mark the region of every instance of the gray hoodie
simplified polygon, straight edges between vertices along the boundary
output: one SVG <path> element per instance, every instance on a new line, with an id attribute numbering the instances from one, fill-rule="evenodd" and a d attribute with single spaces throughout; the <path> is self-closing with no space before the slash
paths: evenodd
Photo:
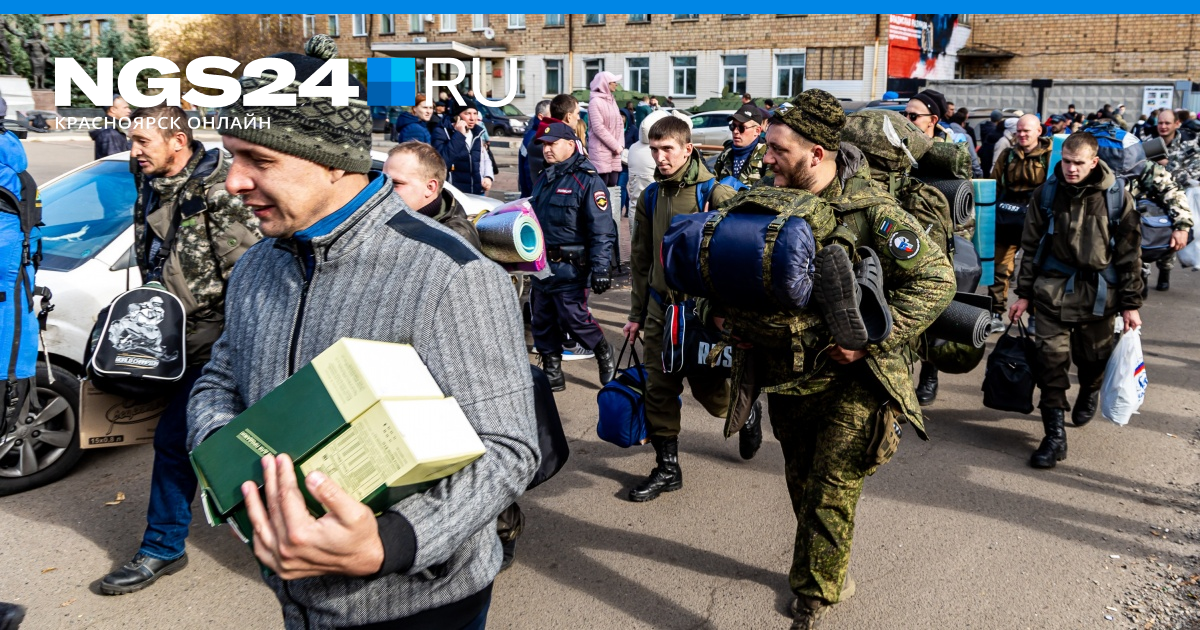
<path id="1" fill-rule="evenodd" d="M 517 298 L 508 275 L 454 233 L 407 208 L 387 183 L 331 233 L 311 241 L 318 258 L 311 280 L 305 283 L 302 265 L 291 240 L 266 239 L 253 246 L 237 263 L 228 285 L 225 329 L 189 402 L 189 449 L 224 425 L 337 340 L 346 337 L 413 344 L 445 395 L 455 398 L 488 450 L 479 460 L 425 492 L 402 500 L 378 519 L 385 550 L 383 575 L 366 579 L 333 575 L 284 581 L 275 576 L 263 578 L 280 599 L 287 628 L 333 628 L 389 621 L 462 600 L 489 586 L 498 571 L 502 554 L 495 528 L 496 516 L 519 496 L 535 472 L 539 458 L 532 387 Z"/>

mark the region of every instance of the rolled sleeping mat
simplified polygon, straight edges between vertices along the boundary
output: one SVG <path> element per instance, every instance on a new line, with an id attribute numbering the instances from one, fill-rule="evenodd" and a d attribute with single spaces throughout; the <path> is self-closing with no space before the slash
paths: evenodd
<path id="1" fill-rule="evenodd" d="M 973 237 L 973 243 L 980 262 L 981 270 L 980 284 L 987 286 L 994 284 L 995 228 L 995 217 L 997 198 L 996 181 L 992 179 L 974 179 L 972 184 L 975 203 L 976 221 Z"/>
<path id="2" fill-rule="evenodd" d="M 974 198 L 971 180 L 961 179 L 938 179 L 930 178 L 921 181 L 939 190 L 946 197 L 950 204 L 952 220 L 956 226 L 964 225 L 974 218 Z"/>
<path id="3" fill-rule="evenodd" d="M 952 301 L 947 309 L 930 325 L 928 332 L 930 336 L 957 343 L 970 344 L 975 347 L 981 347 L 986 343 L 991 322 L 991 315 L 988 310 L 969 305 L 958 301 Z"/>
<path id="4" fill-rule="evenodd" d="M 478 218 L 475 225 L 480 237 L 482 253 L 490 259 L 500 264 L 509 271 L 538 271 L 545 268 L 545 246 L 544 237 L 535 213 L 527 199 L 519 199 L 503 205 Z"/>
<path id="5" fill-rule="evenodd" d="M 745 309 L 771 311 L 802 308 L 808 304 L 812 289 L 816 243 L 808 223 L 800 217 L 758 213 L 723 213 L 706 212 L 674 217 L 664 237 L 661 253 L 667 284 L 674 290 L 690 296 L 710 298 Z M 771 245 L 767 243 L 768 230 L 773 222 L 778 224 L 778 236 Z M 705 230 L 711 230 L 712 235 L 705 247 Z"/>
<path id="6" fill-rule="evenodd" d="M 1048 164 L 1048 174 L 1053 174 L 1057 165 L 1061 160 L 1062 148 L 1063 144 L 1067 138 L 1069 134 L 1055 134 L 1052 138 L 1052 150 L 1050 160 Z"/>

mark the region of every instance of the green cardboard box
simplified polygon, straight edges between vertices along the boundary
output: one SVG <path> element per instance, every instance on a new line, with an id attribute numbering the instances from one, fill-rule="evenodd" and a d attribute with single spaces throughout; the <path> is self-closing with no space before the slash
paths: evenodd
<path id="1" fill-rule="evenodd" d="M 318 517 L 325 511 L 306 491 L 302 478 L 311 471 L 322 470 L 349 493 L 379 512 L 408 495 L 419 492 L 465 466 L 483 453 L 483 445 L 452 398 L 445 398 L 413 347 L 406 345 L 343 338 L 195 448 L 190 455 L 201 489 L 201 502 L 210 526 L 228 522 L 245 541 L 250 530 L 240 485 L 250 479 L 262 487 L 261 457 L 281 453 L 291 454 L 310 513 Z"/>

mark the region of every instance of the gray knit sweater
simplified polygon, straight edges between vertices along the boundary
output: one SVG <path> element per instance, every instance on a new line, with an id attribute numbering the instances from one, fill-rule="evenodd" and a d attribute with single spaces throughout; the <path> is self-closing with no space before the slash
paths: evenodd
<path id="1" fill-rule="evenodd" d="M 479 460 L 426 492 L 402 500 L 379 519 L 385 548 L 385 568 L 397 566 L 396 549 L 408 548 L 398 572 L 367 579 L 332 576 L 284 581 L 274 576 L 264 578 L 280 599 L 287 628 L 328 628 L 388 621 L 461 600 L 488 586 L 498 572 L 502 553 L 495 529 L 496 515 L 518 497 L 532 477 L 539 460 L 532 386 L 517 299 L 507 275 L 450 231 L 405 207 L 388 183 L 332 233 L 312 240 L 318 262 L 306 288 L 302 264 L 288 240 L 266 239 L 253 246 L 236 265 L 228 286 L 225 329 L 189 402 L 189 448 L 225 424 L 339 339 L 348 337 L 413 344 L 444 393 L 455 398 L 488 450 Z M 387 225 L 404 223 L 407 236 Z"/>

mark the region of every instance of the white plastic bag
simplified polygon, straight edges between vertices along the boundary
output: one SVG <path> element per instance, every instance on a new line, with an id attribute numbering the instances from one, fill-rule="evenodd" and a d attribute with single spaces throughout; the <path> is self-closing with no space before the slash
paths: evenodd
<path id="1" fill-rule="evenodd" d="M 1179 263 L 1185 268 L 1195 271 L 1200 269 L 1200 239 L 1196 239 L 1178 252 Z M 1194 224 L 1193 231 L 1200 234 L 1200 186 L 1191 186 L 1186 189 L 1186 197 L 1191 210 Z"/>
<path id="2" fill-rule="evenodd" d="M 1140 340 L 1141 329 L 1123 332 L 1108 362 L 1100 394 L 1101 413 L 1106 418 L 1121 426 L 1126 425 L 1142 404 L 1148 382 Z"/>

